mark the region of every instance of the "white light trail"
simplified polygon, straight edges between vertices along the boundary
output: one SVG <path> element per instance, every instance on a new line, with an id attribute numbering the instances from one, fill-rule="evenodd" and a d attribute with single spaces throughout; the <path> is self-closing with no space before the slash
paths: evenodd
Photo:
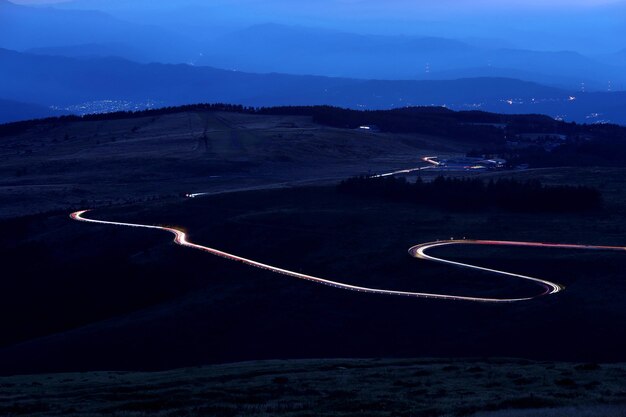
<path id="1" fill-rule="evenodd" d="M 626 247 L 544 243 L 488 240 L 450 240 L 427 243 L 414 246 L 409 249 L 409 254 L 413 257 L 463 268 L 471 269 L 529 281 L 535 283 L 544 288 L 543 292 L 534 296 L 519 298 L 494 298 L 418 292 L 391 290 L 358 286 L 321 278 L 277 267 L 194 243 L 189 241 L 185 232 L 176 228 L 130 223 L 116 222 L 92 219 L 85 217 L 89 210 L 73 212 L 70 216 L 74 220 L 90 223 L 167 231 L 173 234 L 175 243 L 182 246 L 198 250 L 227 259 L 243 263 L 247 265 L 276 273 L 341 289 L 372 294 L 422 298 L 490 303 L 508 303 L 531 300 L 539 297 L 558 293 L 564 289 L 561 285 L 545 280 L 524 275 L 439 258 L 426 254 L 426 250 L 449 245 L 488 245 L 573 249 L 592 250 L 612 250 L 625 251 Z"/>

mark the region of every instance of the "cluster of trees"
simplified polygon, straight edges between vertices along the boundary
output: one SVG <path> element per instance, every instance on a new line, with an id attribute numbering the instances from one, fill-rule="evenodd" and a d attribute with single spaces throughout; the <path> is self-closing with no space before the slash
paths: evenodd
<path id="1" fill-rule="evenodd" d="M 583 186 L 547 186 L 536 180 L 520 181 L 513 179 L 501 179 L 485 181 L 479 179 L 438 177 L 431 182 L 423 182 L 420 177 L 413 184 L 402 178 L 389 177 L 377 178 L 362 176 L 343 180 L 337 187 L 341 192 L 354 195 L 377 198 L 401 202 L 409 202 L 430 205 L 446 209 L 468 211 L 494 208 L 512 211 L 529 212 L 577 212 L 599 209 L 603 203 L 600 192 L 595 188 Z"/>
<path id="2" fill-rule="evenodd" d="M 414 107 L 391 110 L 371 111 L 361 111 L 328 107 L 318 107 L 313 115 L 313 119 L 316 123 L 341 128 L 356 128 L 362 125 L 376 125 L 382 132 L 401 133 L 418 133 L 441 137 L 448 137 L 482 143 L 503 143 L 506 138 L 506 132 L 501 128 L 483 121 L 473 122 L 466 121 L 472 117 L 464 117 L 462 113 L 439 107 Z"/>
<path id="3" fill-rule="evenodd" d="M 526 148 L 513 151 L 504 151 L 497 153 L 513 164 L 526 163 L 533 167 L 576 166 L 582 167 L 591 166 L 626 167 L 626 140 L 615 137 L 613 138 L 603 138 L 584 140 L 579 140 L 573 139 L 553 149 L 548 150 L 540 146 L 533 146 Z"/>

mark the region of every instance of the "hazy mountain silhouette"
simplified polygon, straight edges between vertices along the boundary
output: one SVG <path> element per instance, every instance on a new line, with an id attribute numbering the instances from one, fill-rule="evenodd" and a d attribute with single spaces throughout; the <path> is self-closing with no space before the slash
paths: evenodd
<path id="1" fill-rule="evenodd" d="M 504 40 L 468 36 L 464 42 L 453 38 L 459 36 L 452 21 L 446 37 L 407 35 L 369 35 L 302 25 L 270 24 L 250 24 L 245 22 L 268 18 L 254 1 L 246 8 L 226 2 L 208 4 L 196 1 L 185 1 L 174 4 L 162 2 L 77 1 L 52 7 L 35 7 L 19 6 L 4 0 L 0 3 L 0 48 L 74 57 L 102 57 L 115 56 L 139 62 L 187 63 L 255 73 L 282 73 L 368 79 L 419 79 L 464 78 L 480 76 L 522 78 L 526 80 L 576 90 L 584 83 L 587 91 L 606 91 L 609 81 L 617 88 L 626 84 L 626 59 L 623 54 L 606 54 L 590 57 L 571 51 L 535 51 L 503 46 L 512 43 Z M 594 9 L 590 13 L 610 14 L 612 10 L 620 11 L 620 4 Z M 335 1 L 326 1 L 329 7 L 342 9 L 341 4 Z M 282 9 L 270 0 L 267 10 Z M 226 30 L 230 26 L 243 28 L 238 30 Z M 238 18 L 236 10 L 247 17 Z M 499 30 L 494 36 L 506 35 Z M 88 8 L 107 11 L 93 11 Z"/>
<path id="2" fill-rule="evenodd" d="M 61 114 L 43 106 L 34 104 L 24 103 L 16 101 L 0 99 L 0 123 L 12 122 L 13 121 L 24 120 L 54 116 Z"/>
<path id="3" fill-rule="evenodd" d="M 463 78 L 478 78 L 482 77 L 495 78 L 510 78 L 522 80 L 531 80 L 536 83 L 553 86 L 559 88 L 570 91 L 579 90 L 581 86 L 579 79 L 574 77 L 561 77 L 556 80 L 554 75 L 537 72 L 527 71 L 511 68 L 503 68 L 491 66 L 456 69 L 442 71 L 431 71 L 428 78 L 432 80 L 447 80 Z"/>
<path id="4" fill-rule="evenodd" d="M 526 80 L 576 90 L 584 83 L 587 90 L 606 91 L 609 81 L 616 87 L 626 84 L 626 58 L 619 54 L 606 54 L 590 57 L 571 51 L 536 51 L 502 46 L 512 43 L 505 40 L 480 38 L 470 33 L 458 33 L 452 20 L 446 37 L 407 35 L 374 35 L 351 33 L 350 25 L 346 30 L 323 29 L 315 26 L 276 24 L 248 24 L 244 22 L 268 18 L 265 14 L 279 3 L 270 2 L 263 13 L 255 2 L 244 8 L 231 2 L 207 3 L 187 1 L 174 4 L 162 2 L 123 2 L 81 1 L 50 7 L 35 7 L 19 6 L 4 0 L 0 3 L 0 48 L 74 57 L 102 57 L 115 56 L 139 62 L 187 63 L 255 73 L 283 73 L 369 79 L 438 79 L 449 73 L 451 78 L 484 76 L 522 78 Z M 620 4 L 589 11 L 603 16 L 618 13 Z M 337 1 L 327 1 L 328 7 L 341 8 Z M 227 26 L 242 27 L 238 30 L 225 30 Z M 247 18 L 238 18 L 236 9 Z M 468 41 L 459 41 L 453 37 L 462 37 Z M 109 14 L 118 12 L 123 18 Z M 565 25 L 559 20 L 554 26 Z M 91 11 L 88 7 L 105 11 Z"/>
<path id="5" fill-rule="evenodd" d="M 601 54 L 594 57 L 596 59 L 600 61 L 608 64 L 617 65 L 622 67 L 626 67 L 626 48 L 621 50 L 614 53 L 605 54 Z"/>
<path id="6" fill-rule="evenodd" d="M 139 22 L 155 24 L 172 29 L 184 26 L 186 31 L 191 30 L 195 38 L 203 33 L 193 29 L 205 24 L 204 32 L 213 31 L 214 24 L 244 27 L 271 21 L 285 24 L 332 28 L 346 32 L 400 34 L 466 39 L 499 38 L 499 43 L 479 43 L 490 48 L 513 47 L 532 50 L 572 50 L 588 54 L 605 53 L 625 47 L 622 39 L 626 38 L 626 8 L 624 1 L 580 6 L 581 1 L 575 2 L 569 7 L 551 6 L 549 1 L 537 8 L 537 0 L 521 7 L 522 2 L 492 2 L 491 6 L 463 1 L 421 2 L 399 1 L 386 3 L 375 0 L 360 1 L 328 0 L 306 3 L 299 2 L 296 8 L 291 0 L 215 0 L 209 3 L 201 0 L 160 1 L 88 0 L 76 0 L 63 7 L 104 10 L 117 16 Z M 479 21 L 473 17 L 479 12 L 481 16 Z"/>
<path id="7" fill-rule="evenodd" d="M 205 55 L 198 63 L 224 68 L 255 72 L 284 72 L 298 74 L 311 74 L 362 78 L 409 79 L 420 78 L 429 62 L 447 61 L 451 65 L 460 64 L 477 49 L 462 42 L 443 38 L 364 35 L 314 28 L 273 24 L 264 24 L 254 26 L 220 37 L 205 47 Z"/>
<path id="8" fill-rule="evenodd" d="M 626 99 L 626 94 L 590 94 L 573 100 L 567 99 L 571 93 L 565 90 L 513 79 L 485 77 L 453 80 L 400 81 L 372 80 L 277 74 L 257 74 L 178 64 L 141 64 L 118 58 L 82 59 L 29 54 L 0 49 L 0 98 L 60 107 L 101 100 L 124 100 L 136 102 L 152 101 L 161 105 L 176 105 L 203 102 L 225 102 L 256 106 L 327 104 L 351 108 L 376 109 L 423 105 L 444 105 L 456 109 L 477 109 L 503 112 L 540 113 L 570 117 L 574 120 L 585 121 L 587 113 L 598 113 L 604 115 L 599 120 L 626 121 L 623 114 L 613 114 L 611 109 L 619 108 Z"/>
<path id="9" fill-rule="evenodd" d="M 140 64 L 118 58 L 86 59 L 34 55 L 0 49 L 0 57 L 3 62 L 0 72 L 3 82 L 0 96 L 18 98 L 50 104 L 70 104 L 82 101 L 111 98 L 126 99 L 152 99 L 181 104 L 187 102 L 220 100 L 241 101 L 247 104 L 323 104 L 331 101 L 335 104 L 350 106 L 361 104 L 377 107 L 388 107 L 401 104 L 400 99 L 416 104 L 421 103 L 491 99 L 499 97 L 528 97 L 539 96 L 562 97 L 566 95 L 564 91 L 535 84 L 506 79 L 490 80 L 424 81 L 375 81 L 340 78 L 275 74 L 256 74 L 184 65 L 150 64 Z"/>
<path id="10" fill-rule="evenodd" d="M 124 58 L 130 60 L 141 61 L 148 61 L 149 57 L 145 56 L 141 51 L 126 44 L 122 43 L 109 43 L 95 44 L 81 44 L 66 46 L 31 48 L 23 52 L 40 55 L 61 56 L 79 58 L 92 58 L 115 57 Z"/>
<path id="11" fill-rule="evenodd" d="M 0 47 L 17 50 L 24 50 L 36 48 L 65 47 L 81 44 L 122 44 L 141 51 L 142 53 L 127 57 L 135 60 L 173 62 L 185 62 L 193 57 L 196 49 L 192 41 L 178 34 L 169 32 L 159 27 L 129 23 L 118 19 L 99 11 L 57 9 L 52 7 L 34 7 L 17 5 L 6 0 L 0 0 Z"/>
<path id="12" fill-rule="evenodd" d="M 626 65 L 618 61 L 598 61 L 570 51 L 560 51 L 554 52 L 496 48 L 480 47 L 456 40 L 432 37 L 363 35 L 306 27 L 263 23 L 218 38 L 204 48 L 204 55 L 197 63 L 217 67 L 252 72 L 279 72 L 336 76 L 358 78 L 407 79 L 430 79 L 433 73 L 443 74 L 451 71 L 458 77 L 483 76 L 507 76 L 513 72 L 526 75 L 526 80 L 576 88 L 584 81 L 588 89 L 604 89 L 608 80 L 618 83 L 626 81 Z M 483 73 L 476 73 L 476 68 L 486 68 Z"/>

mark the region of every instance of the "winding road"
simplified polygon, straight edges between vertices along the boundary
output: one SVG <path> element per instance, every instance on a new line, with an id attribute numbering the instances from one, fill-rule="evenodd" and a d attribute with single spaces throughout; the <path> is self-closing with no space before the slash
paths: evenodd
<path id="1" fill-rule="evenodd" d="M 408 252 L 412 257 L 457 267 L 496 274 L 509 278 L 514 278 L 529 281 L 540 287 L 542 291 L 533 296 L 520 298 L 496 298 L 404 291 L 391 290 L 358 286 L 300 273 L 270 265 L 205 246 L 191 242 L 184 231 L 175 228 L 131 223 L 116 222 L 93 219 L 85 216 L 91 210 L 83 210 L 72 213 L 70 217 L 74 220 L 89 223 L 166 231 L 174 235 L 174 242 L 179 245 L 198 250 L 227 259 L 276 273 L 341 289 L 372 294 L 435 299 L 489 303 L 510 303 L 531 300 L 543 296 L 555 294 L 564 290 L 563 286 L 549 281 L 520 274 L 463 263 L 435 257 L 426 253 L 429 249 L 453 245 L 481 245 L 550 248 L 592 250 L 626 251 L 626 247 L 614 246 L 599 246 L 587 245 L 488 240 L 446 240 L 419 244 L 410 248 Z M 377 178 L 409 173 L 431 168 L 438 166 L 437 157 L 426 157 L 421 159 L 431 165 L 427 166 L 391 172 L 372 176 Z M 192 198 L 209 194 L 207 193 L 186 194 Z"/>
<path id="2" fill-rule="evenodd" d="M 99 224 L 166 231 L 174 235 L 175 244 L 209 253 L 213 255 L 276 273 L 341 289 L 372 294 L 422 298 L 491 303 L 508 303 L 532 300 L 539 297 L 558 293 L 564 289 L 561 285 L 545 280 L 519 274 L 462 263 L 435 257 L 426 253 L 428 250 L 439 247 L 453 245 L 485 245 L 573 249 L 625 251 L 626 247 L 565 244 L 486 240 L 449 240 L 425 243 L 414 246 L 409 249 L 409 254 L 416 258 L 463 268 L 492 273 L 511 278 L 523 279 L 535 283 L 544 290 L 534 296 L 521 298 L 492 298 L 404 291 L 391 290 L 358 286 L 300 273 L 270 265 L 198 244 L 189 241 L 185 232 L 176 228 L 130 223 L 116 222 L 93 219 L 85 216 L 90 210 L 84 210 L 73 213 L 69 216 L 76 221 Z"/>

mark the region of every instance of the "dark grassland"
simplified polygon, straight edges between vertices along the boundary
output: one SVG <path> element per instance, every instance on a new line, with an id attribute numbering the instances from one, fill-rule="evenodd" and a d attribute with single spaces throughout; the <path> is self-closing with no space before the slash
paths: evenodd
<path id="1" fill-rule="evenodd" d="M 163 416 L 355 416 L 472 416 L 479 417 L 538 416 L 571 417 L 585 416 L 622 417 L 626 415 L 624 382 L 626 367 L 621 365 L 571 364 L 502 359 L 492 360 L 344 360 L 315 360 L 277 361 L 231 364 L 156 373 L 102 372 L 0 378 L 0 414 L 8 416 L 109 416 L 130 417 L 150 415 Z"/>
<path id="2" fill-rule="evenodd" d="M 361 173 L 380 172 L 418 166 L 424 154 L 446 155 L 464 152 L 468 147 L 457 141 L 417 134 L 393 135 L 380 133 L 368 134 L 352 130 L 330 128 L 314 123 L 306 116 L 267 116 L 233 113 L 195 112 L 179 112 L 148 117 L 79 119 L 27 122 L 14 133 L 0 134 L 0 218 L 10 218 L 74 207 L 99 207 L 136 201 L 149 201 L 191 192 L 216 192 L 274 187 L 312 182 L 335 181 Z"/>
<path id="3" fill-rule="evenodd" d="M 36 218 L 23 226 L 31 237 L 27 246 L 17 247 L 3 262 L 22 268 L 21 279 L 4 281 L 2 315 L 15 323 L 6 330 L 0 365 L 7 372 L 107 369 L 154 369 L 254 359 L 326 357 L 436 356 L 521 357 L 544 360 L 623 361 L 626 348 L 623 270 L 626 262 L 621 253 L 499 248 L 451 248 L 444 251 L 456 259 L 545 278 L 568 286 L 564 293 L 514 305 L 486 305 L 384 297 L 342 291 L 276 275 L 174 245 L 169 235 L 159 232 L 70 222 L 65 213 L 47 218 Z M 414 204 L 387 202 L 340 194 L 334 187 L 312 187 L 224 194 L 209 197 L 98 210 L 92 213 L 98 218 L 154 224 L 176 225 L 187 229 L 193 241 L 278 266 L 341 281 L 375 287 L 490 296 L 531 295 L 542 289 L 526 283 L 432 264 L 410 258 L 406 251 L 413 244 L 452 237 L 569 242 L 623 245 L 625 223 L 621 203 L 610 194 L 602 213 L 528 214 L 490 210 L 471 213 L 448 212 Z M 33 249 L 50 255 L 29 263 Z M 13 345 L 19 341 L 54 333 L 58 334 Z"/>
<path id="4" fill-rule="evenodd" d="M 193 241 L 267 263 L 339 281 L 375 287 L 486 296 L 525 296 L 542 290 L 530 284 L 411 259 L 406 251 L 411 245 L 450 237 L 618 245 L 626 244 L 626 171 L 622 168 L 553 168 L 478 175 L 485 180 L 513 177 L 520 181 L 540 180 L 547 185 L 584 185 L 601 191 L 602 207 L 589 211 L 516 212 L 492 206 L 469 211 L 340 193 L 332 183 L 356 175 L 418 166 L 423 155 L 462 155 L 477 144 L 419 133 L 365 133 L 314 124 L 310 115 L 261 115 L 242 112 L 216 113 L 190 109 L 182 112 L 30 123 L 2 138 L 0 145 L 0 262 L 4 265 L 0 285 L 0 374 L 94 371 L 150 371 L 251 360 L 295 359 L 287 362 L 256 362 L 156 373 L 89 373 L 0 378 L 0 415 L 162 416 L 209 415 L 472 415 L 479 410 L 496 412 L 479 416 L 624 416 L 624 366 L 592 364 L 626 362 L 625 256 L 621 253 L 479 247 L 446 247 L 435 252 L 458 260 L 545 278 L 566 285 L 565 293 L 513 305 L 488 305 L 366 295 L 334 289 L 274 274 L 174 245 L 165 232 L 78 223 L 68 219 L 71 209 L 92 208 L 94 218 L 185 227 Z M 451 358 L 518 357 L 524 360 L 404 360 L 400 358 Z M 214 192 L 203 198 L 184 199 L 184 192 Z M 388 357 L 392 360 L 334 360 L 340 358 Z M 495 115 L 480 115 L 491 130 Z M 514 119 L 510 123 L 518 128 L 530 122 Z M 468 121 L 456 120 L 455 130 Z"/>

